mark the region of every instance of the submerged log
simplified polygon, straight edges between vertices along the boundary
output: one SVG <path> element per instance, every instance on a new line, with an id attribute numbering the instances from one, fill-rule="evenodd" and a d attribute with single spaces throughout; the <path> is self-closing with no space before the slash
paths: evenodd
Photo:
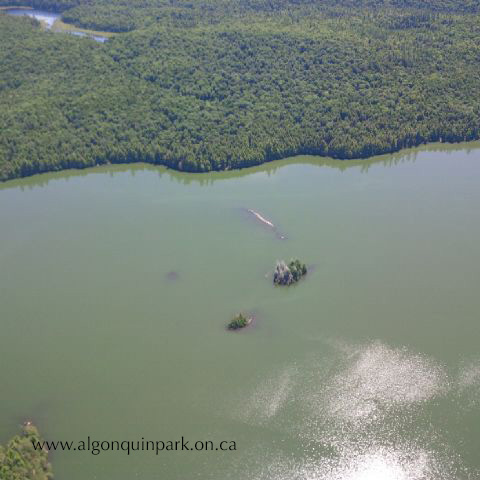
<path id="1" fill-rule="evenodd" d="M 278 231 L 278 230 L 274 223 L 268 219 L 260 213 L 252 209 L 246 209 L 246 211 L 258 221 L 262 224 L 266 226 L 274 231 L 277 238 L 282 240 L 286 239 L 286 236 Z"/>
<path id="2" fill-rule="evenodd" d="M 272 228 L 275 228 L 275 226 L 272 222 L 268 220 L 259 213 L 251 209 L 247 209 L 247 211 L 257 218 L 259 221 L 268 226 Z"/>

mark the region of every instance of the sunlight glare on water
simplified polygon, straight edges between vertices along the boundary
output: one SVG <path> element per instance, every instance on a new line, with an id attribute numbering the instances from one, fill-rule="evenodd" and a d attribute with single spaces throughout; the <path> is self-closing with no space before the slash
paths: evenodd
<path id="1" fill-rule="evenodd" d="M 433 453 L 420 450 L 402 450 L 388 449 L 384 447 L 380 447 L 358 455 L 354 451 L 346 452 L 346 456 L 335 459 L 323 459 L 315 463 L 313 462 L 298 466 L 288 465 L 284 462 L 274 462 L 255 477 L 256 480 L 271 478 L 278 480 L 443 480 L 458 478 L 448 464 L 439 464 Z"/>
<path id="2" fill-rule="evenodd" d="M 391 464 L 381 457 L 372 456 L 374 457 L 364 459 L 364 462 L 356 467 L 353 472 L 349 472 L 344 476 L 344 480 L 408 480 L 405 472 L 400 465 L 394 463 Z"/>
<path id="3" fill-rule="evenodd" d="M 344 162 L 305 157 L 281 161 L 247 171 L 189 175 L 149 166 L 107 166 L 87 171 L 41 175 L 0 185 L 0 290 L 1 302 L 0 364 L 15 367 L 2 369 L 0 404 L 0 444 L 13 437 L 24 419 L 33 419 L 47 440 L 173 439 L 235 441 L 238 451 L 150 454 L 113 452 L 92 456 L 56 452 L 52 460 L 56 478 L 130 480 L 137 478 L 248 480 L 479 480 L 480 398 L 479 322 L 480 194 L 480 143 L 453 147 L 435 145 L 370 161 Z M 295 256 L 313 267 L 302 284 L 286 289 L 273 287 L 271 273 L 276 260 Z M 239 311 L 255 312 L 256 324 L 238 335 L 227 331 L 224 325 Z M 270 228 L 244 212 L 249 208 L 259 212 L 288 237 L 280 240 Z"/>
<path id="4" fill-rule="evenodd" d="M 282 480 L 454 480 L 463 468 L 454 454 L 448 450 L 441 432 L 434 430 L 428 421 L 420 420 L 428 405 L 454 392 L 457 385 L 475 384 L 478 371 L 475 362 L 463 367 L 458 380 L 433 358 L 413 352 L 405 348 L 395 348 L 378 341 L 365 344 L 350 344 L 343 342 L 325 341 L 321 349 L 325 354 L 313 362 L 311 357 L 296 360 L 295 366 L 285 366 L 269 378 L 259 378 L 257 386 L 250 391 L 244 400 L 245 408 L 237 419 L 252 425 L 264 425 L 289 435 L 296 435 L 305 444 L 304 462 L 292 462 L 276 457 L 269 459 L 268 467 L 260 467 L 252 478 Z M 290 413 L 292 422 L 284 422 L 285 411 Z M 304 418 L 299 422 L 292 419 Z M 418 421 L 424 427 L 418 428 Z"/>
<path id="5" fill-rule="evenodd" d="M 419 480 L 429 478 L 428 474 L 428 464 L 425 455 L 418 454 L 407 463 L 402 464 L 399 457 L 398 453 L 389 452 L 381 450 L 355 458 L 345 466 L 341 466 L 334 472 L 332 476 L 327 475 L 323 477 L 326 479 L 331 477 L 331 480 Z"/>

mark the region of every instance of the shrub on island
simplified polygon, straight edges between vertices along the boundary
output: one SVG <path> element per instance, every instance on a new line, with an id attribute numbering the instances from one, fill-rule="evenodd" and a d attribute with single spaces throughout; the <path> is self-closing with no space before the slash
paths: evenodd
<path id="1" fill-rule="evenodd" d="M 274 284 L 281 285 L 289 285 L 298 282 L 302 276 L 306 275 L 307 271 L 307 268 L 305 264 L 300 262 L 298 259 L 292 259 L 287 266 L 286 261 L 277 261 L 276 267 L 274 273 L 273 280 Z"/>
<path id="2" fill-rule="evenodd" d="M 246 327 L 251 323 L 252 319 L 247 317 L 244 314 L 240 313 L 237 315 L 228 323 L 227 328 L 230 330 L 236 330 L 241 329 Z"/>

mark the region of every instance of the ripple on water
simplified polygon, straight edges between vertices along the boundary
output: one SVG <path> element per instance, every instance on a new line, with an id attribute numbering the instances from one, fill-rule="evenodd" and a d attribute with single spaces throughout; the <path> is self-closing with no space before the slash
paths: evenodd
<path id="1" fill-rule="evenodd" d="M 480 405 L 480 360 L 465 362 L 460 367 L 456 382 L 457 396 L 464 398 L 464 402 L 467 407 L 475 407 Z"/>
<path id="2" fill-rule="evenodd" d="M 293 366 L 288 366 L 264 381 L 261 381 L 246 397 L 241 411 L 238 411 L 239 419 L 250 424 L 263 424 L 274 418 L 286 403 L 291 393 L 297 378 L 297 369 Z"/>
<path id="3" fill-rule="evenodd" d="M 342 455 L 332 458 L 322 458 L 317 461 L 289 462 L 281 458 L 272 459 L 252 475 L 247 475 L 250 480 L 406 480 L 452 480 L 472 478 L 458 469 L 452 461 L 444 461 L 437 452 L 406 446 L 399 448 L 374 447 L 366 451 L 358 451 L 354 445 L 347 445 Z"/>
<path id="4" fill-rule="evenodd" d="M 246 406 L 242 420 L 252 425 L 271 424 L 281 428 L 286 438 L 302 446 L 301 454 L 292 455 L 291 451 L 281 452 L 281 447 L 263 445 L 261 462 L 258 458 L 258 444 L 245 454 L 245 462 L 250 468 L 242 469 L 243 478 L 237 469 L 231 477 L 264 480 L 465 480 L 476 478 L 464 468 L 458 454 L 451 450 L 442 435 L 428 419 L 422 418 L 427 403 L 443 397 L 455 387 L 471 389 L 475 385 L 480 387 L 480 364 L 472 363 L 461 369 L 458 379 L 450 380 L 445 368 L 433 359 L 404 348 L 395 348 L 378 342 L 362 345 L 332 344 L 328 355 L 314 359 L 310 357 L 294 366 L 285 368 L 265 381 L 261 381 L 250 396 L 246 396 Z"/>
<path id="5" fill-rule="evenodd" d="M 448 391 L 449 385 L 447 373 L 443 367 L 428 357 L 410 352 L 406 348 L 398 349 L 376 342 L 368 345 L 350 348 L 345 358 L 340 360 L 344 365 L 339 372 L 333 375 L 323 387 L 325 394 L 320 398 L 327 415 L 345 421 L 362 421 L 369 417 L 374 417 L 394 408 L 403 408 L 420 404 Z"/>
<path id="6" fill-rule="evenodd" d="M 463 365 L 460 370 L 457 383 L 460 390 L 478 387 L 480 386 L 480 361 L 475 361 Z"/>

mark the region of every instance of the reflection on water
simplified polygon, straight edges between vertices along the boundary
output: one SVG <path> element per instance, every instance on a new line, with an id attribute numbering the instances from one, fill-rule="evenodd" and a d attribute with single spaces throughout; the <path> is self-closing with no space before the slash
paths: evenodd
<path id="1" fill-rule="evenodd" d="M 52 27 L 56 20 L 62 16 L 60 14 L 34 9 L 7 9 L 6 13 L 17 16 L 26 16 L 34 18 L 43 23 L 49 29 Z"/>
<path id="2" fill-rule="evenodd" d="M 296 388 L 296 383 L 299 372 L 292 366 L 279 371 L 277 375 L 263 381 L 249 394 L 249 399 L 245 402 L 244 406 L 241 410 L 235 411 L 239 420 L 253 425 L 259 425 L 264 424 L 278 415 L 281 410 L 290 399 L 294 388 Z"/>
<path id="3" fill-rule="evenodd" d="M 27 16 L 36 19 L 44 24 L 47 29 L 52 29 L 56 21 L 61 18 L 61 14 L 34 9 L 24 8 L 13 8 L 11 9 L 7 9 L 4 11 L 8 14 L 18 16 Z M 67 30 L 61 33 L 66 33 L 74 35 L 93 39 L 98 42 L 104 43 L 109 39 L 103 36 L 95 35 L 80 31 L 72 30 Z"/>
<path id="4" fill-rule="evenodd" d="M 78 31 L 68 31 L 65 33 L 69 33 L 73 35 L 82 37 L 91 38 L 101 43 L 105 43 L 108 39 L 109 38 L 101 36 L 90 34 L 88 34 L 84 32 Z"/>
<path id="5" fill-rule="evenodd" d="M 442 367 L 431 360 L 420 355 L 411 353 L 403 349 L 392 349 L 378 342 L 366 348 L 353 349 L 347 353 L 348 365 L 331 379 L 325 388 L 324 401 L 327 412 L 331 417 L 335 417 L 342 421 L 357 421 L 364 422 L 370 418 L 376 421 L 384 414 L 397 407 L 407 407 L 432 399 L 446 389 L 448 383 L 446 373 Z"/>
<path id="6" fill-rule="evenodd" d="M 479 472 L 469 472 L 448 445 L 440 430 L 435 430 L 424 413 L 433 403 L 450 394 L 455 395 L 456 384 L 466 388 L 480 384 L 479 365 L 473 363 L 461 369 L 457 379 L 448 374 L 445 368 L 433 359 L 401 348 L 394 348 L 377 341 L 366 345 L 349 345 L 342 342 L 328 342 L 321 348 L 330 352 L 314 361 L 310 358 L 279 370 L 278 374 L 257 382 L 258 386 L 244 396 L 245 407 L 237 418 L 251 425 L 260 425 L 285 432 L 285 436 L 296 435 L 305 445 L 304 455 L 301 461 L 278 456 L 278 452 L 266 452 L 266 462 L 249 471 L 243 478 L 274 480 L 439 480 L 474 479 Z M 284 418 L 291 418 L 291 423 L 285 423 Z M 236 392 L 236 397 L 243 392 Z"/>
<path id="7" fill-rule="evenodd" d="M 87 460 L 58 451 L 53 464 L 58 477 L 79 480 L 98 477 L 124 480 L 159 477 L 171 479 L 254 480 L 474 480 L 480 478 L 478 453 L 480 376 L 478 344 L 480 225 L 478 219 L 480 164 L 478 150 L 458 150 L 461 146 L 432 146 L 355 163 L 301 156 L 238 172 L 190 175 L 152 166 L 106 166 L 83 171 L 41 175 L 5 183 L 0 188 L 0 289 L 1 305 L 0 364 L 15 365 L 15 369 L 3 369 L 0 402 L 0 437 L 11 438 L 19 420 L 34 417 L 47 438 L 150 438 L 235 439 L 239 448 L 234 454 L 142 455 L 106 454 Z M 296 255 L 318 267 L 298 288 L 276 289 L 265 275 L 278 259 Z M 287 242 L 277 242 L 270 232 L 236 214 L 243 207 L 255 209 L 289 234 Z M 223 327 L 234 311 L 258 312 L 259 323 L 243 335 L 230 335 Z"/>
<path id="8" fill-rule="evenodd" d="M 447 464 L 439 464 L 436 458 L 437 454 L 426 450 L 407 449 L 403 450 L 380 447 L 363 452 L 358 452 L 355 445 L 348 445 L 345 449 L 345 456 L 329 460 L 324 459 L 317 463 L 308 463 L 296 467 L 288 465 L 286 461 L 278 460 L 270 464 L 253 478 L 257 480 L 263 479 L 282 480 L 453 480 L 457 480 L 455 470 Z"/>
<path id="9" fill-rule="evenodd" d="M 261 165 L 238 170 L 204 173 L 185 173 L 159 166 L 144 163 L 103 165 L 82 169 L 72 169 L 49 173 L 35 175 L 21 179 L 16 179 L 5 182 L 0 182 L 0 189 L 19 186 L 20 188 L 29 187 L 46 186 L 50 181 L 80 177 L 93 174 L 103 174 L 107 173 L 113 176 L 117 173 L 130 173 L 133 177 L 137 173 L 146 171 L 158 173 L 160 179 L 165 173 L 173 180 L 185 185 L 193 183 L 203 186 L 207 186 L 219 181 L 242 177 L 257 173 L 261 173 L 271 177 L 285 166 L 299 164 L 330 168 L 342 171 L 354 168 L 358 169 L 362 173 L 368 173 L 371 166 L 380 165 L 389 168 L 404 163 L 415 162 L 418 155 L 424 152 L 454 154 L 459 152 L 468 155 L 475 151 L 480 149 L 480 141 L 453 144 L 434 143 L 404 150 L 391 154 L 375 156 L 368 159 L 348 160 L 338 160 L 325 157 L 301 155 L 265 163 Z"/>
<path id="10" fill-rule="evenodd" d="M 463 399 L 464 408 L 477 409 L 480 405 L 480 360 L 464 362 L 460 367 L 456 384 L 457 388 L 457 394 L 460 399 Z"/>
<path id="11" fill-rule="evenodd" d="M 327 476 L 332 480 L 413 480 L 426 478 L 431 469 L 428 453 L 424 452 L 415 452 L 412 456 L 412 453 L 393 451 L 381 448 L 377 450 L 348 458 L 344 465 L 341 463 Z"/>

